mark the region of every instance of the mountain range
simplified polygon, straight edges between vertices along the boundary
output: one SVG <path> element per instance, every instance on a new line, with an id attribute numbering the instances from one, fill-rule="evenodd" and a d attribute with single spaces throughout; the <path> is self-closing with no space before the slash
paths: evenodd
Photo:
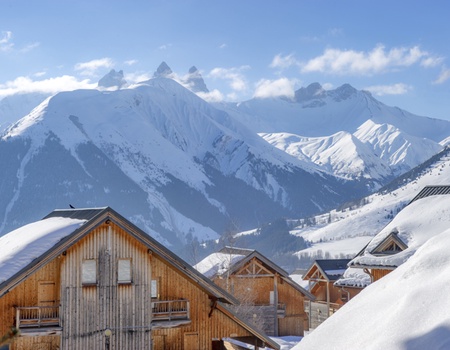
<path id="1" fill-rule="evenodd" d="M 417 116 L 400 109 L 386 106 L 364 91 L 359 91 L 348 85 L 326 91 L 317 83 L 296 91 L 295 98 L 254 99 L 240 103 L 208 103 L 195 94 L 208 91 L 199 71 L 194 66 L 181 82 L 164 62 L 150 80 L 135 84 L 127 84 L 122 71 L 112 71 L 99 81 L 99 89 L 62 92 L 50 97 L 21 95 L 0 100 L 0 157 L 2 164 L 0 183 L 0 235 L 26 223 L 38 219 L 54 208 L 110 206 L 174 250 L 182 250 L 189 241 L 214 240 L 231 227 L 235 230 L 249 229 L 282 217 L 301 218 L 335 208 L 344 202 L 365 196 L 444 149 L 450 134 L 450 122 Z"/>

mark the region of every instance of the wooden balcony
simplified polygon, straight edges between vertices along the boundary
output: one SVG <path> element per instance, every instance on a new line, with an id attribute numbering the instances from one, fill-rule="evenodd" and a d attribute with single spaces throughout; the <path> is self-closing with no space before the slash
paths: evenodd
<path id="1" fill-rule="evenodd" d="M 191 323 L 190 316 L 190 308 L 189 301 L 182 299 L 177 300 L 157 301 L 152 301 L 152 328 L 170 328 L 179 326 Z"/>
<path id="2" fill-rule="evenodd" d="M 45 333 L 48 334 L 59 334 L 61 331 L 59 315 L 59 306 L 32 306 L 28 307 L 16 307 L 16 328 L 19 329 L 22 335 L 33 335 Z"/>
<path id="3" fill-rule="evenodd" d="M 328 303 L 325 301 L 317 301 L 313 302 L 308 300 L 304 300 L 304 311 L 308 314 L 309 320 L 309 325 L 310 329 L 316 328 L 329 317 L 337 311 L 341 306 L 340 304 L 332 303 Z"/>

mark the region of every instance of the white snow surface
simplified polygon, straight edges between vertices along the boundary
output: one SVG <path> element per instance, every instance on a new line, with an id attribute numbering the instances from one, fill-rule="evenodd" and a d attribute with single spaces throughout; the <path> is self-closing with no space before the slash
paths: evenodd
<path id="1" fill-rule="evenodd" d="M 411 350 L 416 349 L 441 350 L 450 348 L 450 320 L 448 313 L 450 306 L 450 253 L 450 230 L 448 228 L 428 240 L 408 261 L 386 276 L 366 288 L 337 312 L 299 342 L 293 349 L 298 350 L 316 349 L 339 350 L 376 350 L 380 349 L 389 350 Z M 435 221 L 436 215 L 428 218 L 425 222 Z M 428 225 L 423 225 L 422 230 L 427 232 Z"/>
<path id="2" fill-rule="evenodd" d="M 52 217 L 25 225 L 5 235 L 0 237 L 0 284 L 11 277 L 54 246 L 62 239 L 69 235 L 85 223 L 85 220 L 57 217 Z"/>
<path id="3" fill-rule="evenodd" d="M 229 268 L 238 262 L 246 257 L 246 255 L 238 254 L 233 254 L 227 253 L 217 252 L 211 254 L 203 259 L 203 260 L 194 266 L 195 269 L 207 277 L 210 278 L 216 275 L 220 275 L 229 270 Z"/>

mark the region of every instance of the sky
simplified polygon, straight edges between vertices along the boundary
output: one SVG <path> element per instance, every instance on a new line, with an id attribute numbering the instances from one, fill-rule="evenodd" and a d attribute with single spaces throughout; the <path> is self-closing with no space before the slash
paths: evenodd
<path id="1" fill-rule="evenodd" d="M 126 81 L 132 83 L 149 79 L 162 61 L 166 62 L 178 77 L 182 78 L 195 65 L 202 74 L 210 93 L 202 97 L 210 101 L 243 101 L 256 97 L 293 96 L 296 89 L 318 81 L 326 89 L 332 89 L 348 83 L 360 90 L 368 90 L 380 101 L 391 106 L 396 106 L 418 115 L 450 120 L 450 2 L 446 0 L 376 0 L 226 0 L 144 0 L 127 1 L 107 0 L 0 0 L 0 98 L 16 93 L 37 92 L 55 93 L 59 91 L 96 87 L 98 80 L 112 69 L 124 71 Z"/>

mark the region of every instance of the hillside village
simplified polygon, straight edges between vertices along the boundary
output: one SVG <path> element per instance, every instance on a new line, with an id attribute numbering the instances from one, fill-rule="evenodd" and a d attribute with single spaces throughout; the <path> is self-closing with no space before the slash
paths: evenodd
<path id="1" fill-rule="evenodd" d="M 54 210 L 41 220 L 26 225 L 0 238 L 0 286 L 1 334 L 14 334 L 7 338 L 9 349 L 44 347 L 48 349 L 97 348 L 101 343 L 107 348 L 142 348 L 148 345 L 152 349 L 346 349 L 376 348 L 401 349 L 407 344 L 435 347 L 448 342 L 448 319 L 445 311 L 446 279 L 441 279 L 442 289 L 428 288 L 430 280 L 444 274 L 449 256 L 445 248 L 450 222 L 450 186 L 425 186 L 352 260 L 340 259 L 316 260 L 303 276 L 303 288 L 286 271 L 257 251 L 235 247 L 225 247 L 192 267 L 111 208 L 71 209 Z M 387 337 L 376 337 L 371 328 L 374 323 L 385 324 Z M 396 317 L 395 327 L 382 321 L 382 317 Z M 410 317 L 419 307 L 422 321 L 418 322 Z M 283 340 L 296 338 L 297 345 Z M 413 309 L 400 306 L 410 302 Z M 393 315 L 391 309 L 397 306 L 397 310 Z M 362 331 L 351 332 L 355 327 Z"/>

